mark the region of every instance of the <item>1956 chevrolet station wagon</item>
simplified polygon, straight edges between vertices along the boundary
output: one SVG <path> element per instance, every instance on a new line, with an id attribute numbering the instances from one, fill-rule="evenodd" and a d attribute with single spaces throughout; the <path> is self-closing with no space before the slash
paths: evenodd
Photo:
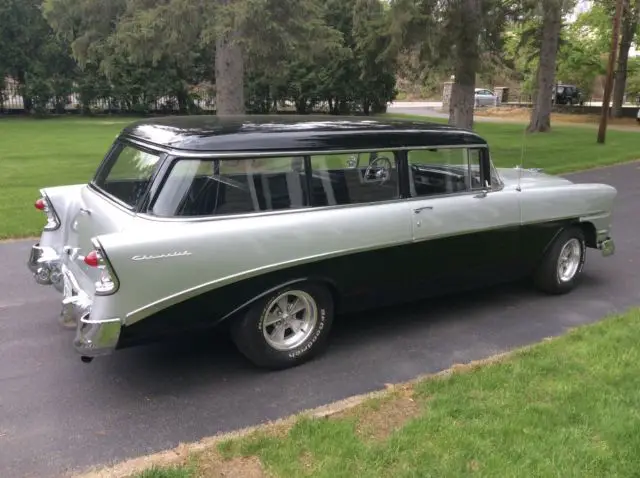
<path id="1" fill-rule="evenodd" d="M 239 350 L 259 367 L 282 368 L 297 365 L 318 354 L 326 346 L 335 315 L 529 277 L 539 290 L 554 294 L 570 292 L 581 276 L 587 247 L 608 255 L 615 251 L 610 231 L 616 189 L 605 184 L 576 184 L 562 178 L 520 168 L 498 169 L 493 166 L 487 141 L 473 132 L 444 125 L 402 120 L 343 117 L 281 116 L 202 116 L 159 118 L 135 122 L 120 133 L 89 183 L 45 188 L 34 205 L 47 216 L 40 240 L 33 248 L 27 263 L 39 284 L 52 285 L 62 293 L 61 323 L 76 330 L 74 345 L 84 362 L 119 349 L 184 332 L 225 325 Z"/>

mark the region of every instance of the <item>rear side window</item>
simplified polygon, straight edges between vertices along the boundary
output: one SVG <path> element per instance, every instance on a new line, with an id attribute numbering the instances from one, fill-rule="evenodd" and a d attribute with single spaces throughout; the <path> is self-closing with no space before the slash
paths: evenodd
<path id="1" fill-rule="evenodd" d="M 325 206 L 372 203 L 398 199 L 400 194 L 397 161 L 393 151 L 377 151 L 357 154 L 342 154 L 312 155 L 310 159 L 311 165 L 311 195 L 314 206 Z"/>
<path id="2" fill-rule="evenodd" d="M 228 215 L 308 207 L 303 157 L 281 157 L 231 160 L 205 159 L 180 159 L 175 162 L 150 209 L 151 213 L 158 216 L 195 216 Z"/>
<path id="3" fill-rule="evenodd" d="M 128 206 L 134 207 L 143 196 L 147 188 L 160 159 L 159 155 L 150 153 L 136 148 L 130 145 L 121 144 L 117 146 L 108 159 L 106 165 L 99 171 L 93 183 L 103 191 Z"/>

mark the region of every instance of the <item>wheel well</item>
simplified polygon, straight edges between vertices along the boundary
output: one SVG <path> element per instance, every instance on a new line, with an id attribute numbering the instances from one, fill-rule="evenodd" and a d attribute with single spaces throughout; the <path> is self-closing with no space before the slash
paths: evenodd
<path id="1" fill-rule="evenodd" d="M 593 248 L 597 248 L 597 236 L 596 229 L 593 223 L 589 222 L 581 222 L 576 225 L 581 228 L 585 236 L 585 240 L 587 247 Z"/>
<path id="2" fill-rule="evenodd" d="M 317 283 L 315 284 L 321 285 L 327 288 L 332 297 L 334 309 L 335 312 L 339 309 L 341 296 L 337 287 L 331 280 L 319 277 L 313 277 L 308 279 L 308 282 Z"/>
<path id="3" fill-rule="evenodd" d="M 337 287 L 331 280 L 321 277 L 308 277 L 308 278 L 290 281 L 278 285 L 270 288 L 221 318 L 217 323 L 218 324 L 226 323 L 238 318 L 242 314 L 246 312 L 255 302 L 268 293 L 272 293 L 279 289 L 288 285 L 299 283 L 311 283 L 323 286 L 328 290 L 332 297 L 335 311 L 340 307 L 340 300 L 341 296 Z"/>

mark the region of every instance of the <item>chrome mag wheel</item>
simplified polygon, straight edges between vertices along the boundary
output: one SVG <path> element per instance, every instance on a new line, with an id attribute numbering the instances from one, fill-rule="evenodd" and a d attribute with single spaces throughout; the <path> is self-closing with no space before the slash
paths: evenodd
<path id="1" fill-rule="evenodd" d="M 311 335 L 315 329 L 318 322 L 318 307 L 313 297 L 305 291 L 297 290 L 289 290 L 275 297 L 264 309 L 262 320 L 262 329 L 265 340 L 272 348 L 281 351 L 286 351 L 294 349 L 304 343 Z"/>
<path id="2" fill-rule="evenodd" d="M 582 250 L 582 246 L 580 242 L 577 238 L 572 238 L 564 244 L 559 255 L 557 269 L 558 278 L 560 282 L 567 282 L 572 280 L 576 274 L 580 266 L 583 251 Z"/>

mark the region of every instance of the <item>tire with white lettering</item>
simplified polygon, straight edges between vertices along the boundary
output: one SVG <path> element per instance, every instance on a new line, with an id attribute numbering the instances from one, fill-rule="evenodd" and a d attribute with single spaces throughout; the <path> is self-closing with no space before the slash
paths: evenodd
<path id="1" fill-rule="evenodd" d="M 233 321 L 231 328 L 231 335 L 238 350 L 257 366 L 272 369 L 282 369 L 300 365 L 321 353 L 327 345 L 334 314 L 334 304 L 332 294 L 325 286 L 315 283 L 300 283 L 283 288 L 259 300 L 242 316 Z"/>
<path id="2" fill-rule="evenodd" d="M 584 233 L 580 227 L 573 226 L 562 231 L 548 249 L 534 276 L 534 283 L 539 290 L 551 294 L 563 294 L 569 292 L 575 287 L 581 276 L 586 258 L 586 243 Z"/>

